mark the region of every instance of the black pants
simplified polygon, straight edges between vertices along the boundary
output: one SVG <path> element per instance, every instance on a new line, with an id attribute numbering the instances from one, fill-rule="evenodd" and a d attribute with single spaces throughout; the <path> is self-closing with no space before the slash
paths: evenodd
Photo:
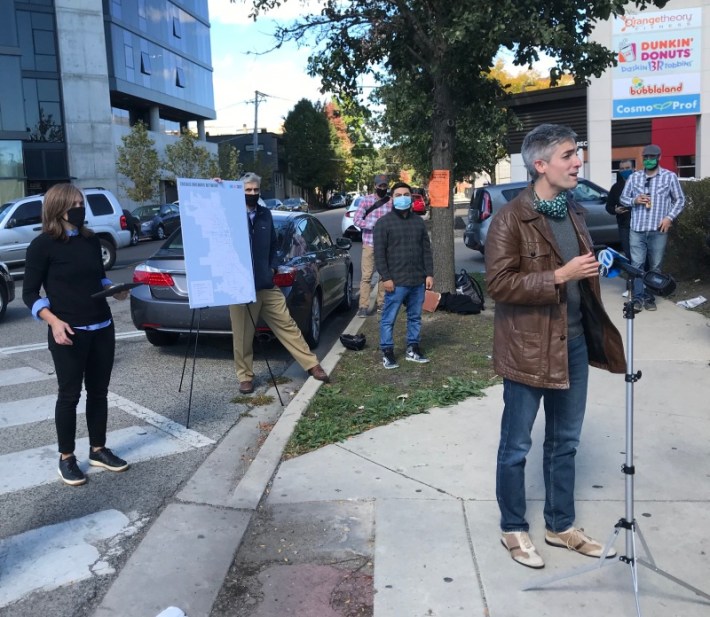
<path id="1" fill-rule="evenodd" d="M 48 336 L 49 349 L 53 358 L 58 384 L 58 396 L 55 408 L 55 422 L 58 438 L 59 452 L 65 454 L 73 453 L 75 448 L 76 422 L 76 409 L 80 398 L 83 382 L 87 391 L 86 406 L 86 419 L 88 428 L 90 445 L 94 447 L 105 447 L 107 419 L 107 394 L 114 360 L 115 340 L 114 324 L 107 327 L 91 331 L 73 328 L 75 334 L 71 337 L 74 345 L 59 345 L 55 342 L 50 328 Z"/>

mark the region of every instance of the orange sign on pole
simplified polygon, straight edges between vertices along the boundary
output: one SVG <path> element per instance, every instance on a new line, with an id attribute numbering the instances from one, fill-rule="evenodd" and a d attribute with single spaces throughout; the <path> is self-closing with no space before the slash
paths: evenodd
<path id="1" fill-rule="evenodd" d="M 434 170 L 431 175 L 428 188 L 430 200 L 430 206 L 433 207 L 445 208 L 449 206 L 450 178 L 450 174 L 449 170 Z"/>

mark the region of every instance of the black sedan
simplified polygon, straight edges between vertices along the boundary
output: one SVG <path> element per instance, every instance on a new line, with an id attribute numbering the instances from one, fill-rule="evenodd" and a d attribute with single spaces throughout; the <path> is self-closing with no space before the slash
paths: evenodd
<path id="1" fill-rule="evenodd" d="M 148 205 L 139 207 L 132 211 L 132 215 L 140 221 L 140 238 L 149 238 L 163 240 L 180 226 L 179 207 L 177 204 L 167 204 L 159 205 Z"/>
<path id="2" fill-rule="evenodd" d="M 271 211 L 278 238 L 277 252 L 281 263 L 273 283 L 282 289 L 290 312 L 311 347 L 316 347 L 320 339 L 322 321 L 335 309 L 349 310 L 352 306 L 353 268 L 349 252 L 351 241 L 340 237 L 334 242 L 321 222 L 308 213 Z M 145 331 L 148 341 L 157 346 L 177 343 L 180 333 L 190 332 L 193 314 L 189 307 L 182 236 L 178 229 L 150 259 L 135 268 L 132 281 L 146 283 L 131 290 L 131 317 L 136 328 Z M 200 317 L 200 333 L 232 335 L 228 306 L 220 306 L 202 310 Z M 262 323 L 258 323 L 257 332 L 268 333 L 268 328 Z"/>

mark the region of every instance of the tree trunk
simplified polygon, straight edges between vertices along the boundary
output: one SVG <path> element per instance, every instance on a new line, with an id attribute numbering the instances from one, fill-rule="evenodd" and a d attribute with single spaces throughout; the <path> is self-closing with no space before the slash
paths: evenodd
<path id="1" fill-rule="evenodd" d="M 434 89 L 434 106 L 432 122 L 432 170 L 449 170 L 448 204 L 446 208 L 431 208 L 431 238 L 434 266 L 435 289 L 440 292 L 455 292 L 454 230 L 453 185 L 453 155 L 455 148 L 456 133 L 455 114 L 449 85 L 441 79 L 436 79 Z"/>

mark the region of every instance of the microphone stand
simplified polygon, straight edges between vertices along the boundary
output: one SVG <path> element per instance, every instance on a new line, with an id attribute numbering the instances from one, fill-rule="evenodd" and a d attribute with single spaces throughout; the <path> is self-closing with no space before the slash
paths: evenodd
<path id="1" fill-rule="evenodd" d="M 633 283 L 635 276 L 630 274 L 627 279 L 628 298 L 623 307 L 623 315 L 626 320 L 626 335 L 627 339 L 626 354 L 626 435 L 625 462 L 621 469 L 625 476 L 625 515 L 616 524 L 604 547 L 601 555 L 594 564 L 569 570 L 560 574 L 548 577 L 538 577 L 522 588 L 524 590 L 536 589 L 557 581 L 569 578 L 607 566 L 622 564 L 630 566 L 637 616 L 642 617 L 639 600 L 638 565 L 643 566 L 709 601 L 710 595 L 657 567 L 634 515 L 634 481 L 635 469 L 633 457 L 633 408 L 634 384 L 641 379 L 642 371 L 633 371 L 633 326 L 635 315 L 633 296 Z M 620 556 L 618 560 L 606 559 L 622 528 L 625 532 L 625 554 Z M 636 539 L 638 535 L 646 557 L 637 556 Z"/>

